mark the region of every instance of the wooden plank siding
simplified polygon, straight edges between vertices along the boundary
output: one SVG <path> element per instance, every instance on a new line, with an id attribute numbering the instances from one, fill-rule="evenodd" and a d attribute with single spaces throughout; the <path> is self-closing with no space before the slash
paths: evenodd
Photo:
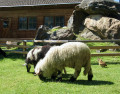
<path id="1" fill-rule="evenodd" d="M 34 30 L 19 30 L 18 27 L 18 23 L 19 17 L 30 17 L 34 16 L 37 17 L 37 28 L 41 25 L 45 24 L 44 23 L 44 17 L 47 16 L 64 16 L 65 18 L 65 27 L 67 24 L 67 22 L 72 13 L 74 9 L 74 7 L 75 5 L 70 8 L 65 7 L 67 8 L 63 7 L 62 9 L 62 7 L 60 8 L 56 6 L 56 8 L 54 5 L 54 8 L 47 8 L 45 9 L 40 7 L 30 8 L 11 8 L 7 10 L 3 9 L 5 10 L 1 10 L 0 8 L 0 31 L 1 35 L 0 33 L 0 38 L 34 38 L 36 34 L 37 30 L 38 29 Z M 11 23 L 10 30 L 8 31 L 6 36 L 1 34 L 5 32 L 3 32 L 3 27 L 2 20 L 6 18 L 10 18 L 11 19 Z"/>

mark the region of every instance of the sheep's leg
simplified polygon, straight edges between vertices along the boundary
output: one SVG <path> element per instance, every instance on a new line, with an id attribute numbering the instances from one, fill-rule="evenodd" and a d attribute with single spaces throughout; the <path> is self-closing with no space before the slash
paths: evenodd
<path id="1" fill-rule="evenodd" d="M 92 69 L 91 67 L 88 73 L 88 81 L 92 81 L 93 76 Z"/>
<path id="2" fill-rule="evenodd" d="M 67 74 L 65 67 L 64 69 L 64 73 Z"/>
<path id="3" fill-rule="evenodd" d="M 33 73 L 35 77 L 36 75 L 35 70 Z M 34 70 L 36 66 L 36 63 L 34 63 Z"/>
<path id="4" fill-rule="evenodd" d="M 57 71 L 53 73 L 51 77 L 51 79 L 55 80 L 57 76 Z"/>
<path id="5" fill-rule="evenodd" d="M 71 82 L 72 80 L 72 82 L 76 80 L 79 75 L 81 71 L 81 69 L 77 70 L 76 68 L 74 74 L 70 79 Z"/>
<path id="6" fill-rule="evenodd" d="M 58 77 L 57 81 L 62 81 L 62 71 L 58 70 L 58 76 L 56 77 Z"/>
<path id="7" fill-rule="evenodd" d="M 27 71 L 28 72 L 30 72 L 31 65 L 29 64 L 26 65 Z"/>

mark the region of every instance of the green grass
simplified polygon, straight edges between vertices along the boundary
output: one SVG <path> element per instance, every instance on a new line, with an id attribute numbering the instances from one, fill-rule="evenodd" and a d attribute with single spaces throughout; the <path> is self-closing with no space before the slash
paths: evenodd
<path id="1" fill-rule="evenodd" d="M 10 54 L 9 53 L 7 58 L 3 58 L 0 54 L 0 94 L 120 94 L 120 57 L 93 57 L 91 61 L 94 75 L 93 81 L 87 81 L 87 76 L 84 76 L 83 73 L 83 68 L 80 75 L 77 80 L 78 81 L 73 82 L 69 82 L 69 78 L 68 78 L 74 71 L 73 69 L 67 68 L 67 72 L 68 74 L 67 76 L 63 75 L 63 80 L 62 82 L 58 82 L 50 80 L 46 81 L 42 81 L 37 77 L 39 76 L 33 76 L 33 74 L 32 73 L 28 73 L 26 72 L 26 68 L 27 67 L 23 66 L 25 60 L 26 59 L 21 56 L 23 55 Z M 98 65 L 97 60 L 97 58 L 102 58 L 102 60 L 106 62 L 108 66 L 107 68 L 102 68 Z M 34 70 L 32 66 L 31 72 L 35 71 Z"/>

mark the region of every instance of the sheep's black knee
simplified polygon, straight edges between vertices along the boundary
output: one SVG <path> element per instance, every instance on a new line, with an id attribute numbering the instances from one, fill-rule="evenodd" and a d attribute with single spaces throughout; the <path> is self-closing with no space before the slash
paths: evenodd
<path id="1" fill-rule="evenodd" d="M 88 75 L 88 81 L 92 81 L 93 75 Z"/>
<path id="2" fill-rule="evenodd" d="M 72 76 L 70 79 L 71 82 L 73 82 L 77 79 Z"/>

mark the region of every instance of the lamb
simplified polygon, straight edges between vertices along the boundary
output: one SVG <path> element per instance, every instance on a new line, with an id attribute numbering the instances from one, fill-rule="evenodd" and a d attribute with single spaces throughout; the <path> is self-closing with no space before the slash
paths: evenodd
<path id="1" fill-rule="evenodd" d="M 37 63 L 40 59 L 44 58 L 45 55 L 50 48 L 50 45 L 47 45 L 42 47 L 41 46 L 37 46 L 30 50 L 28 53 L 25 61 L 26 63 L 27 72 L 30 72 L 31 65 L 34 65 L 34 69 Z"/>
<path id="2" fill-rule="evenodd" d="M 91 81 L 93 77 L 93 75 L 90 61 L 91 59 L 91 55 L 89 47 L 85 44 L 81 42 L 67 42 L 69 43 L 65 43 L 60 46 L 54 46 L 50 48 L 50 49 L 42 60 L 38 61 L 38 62 L 35 68 L 35 73 L 39 76 L 41 80 L 44 78 L 51 78 L 52 80 L 52 77 L 58 77 L 57 81 L 58 80 L 62 81 L 62 70 L 66 67 L 70 67 L 75 69 L 74 75 L 70 78 L 70 81 L 75 81 L 79 75 L 80 72 L 82 67 L 84 67 L 84 75 L 87 75 L 88 73 L 88 80 Z"/>

